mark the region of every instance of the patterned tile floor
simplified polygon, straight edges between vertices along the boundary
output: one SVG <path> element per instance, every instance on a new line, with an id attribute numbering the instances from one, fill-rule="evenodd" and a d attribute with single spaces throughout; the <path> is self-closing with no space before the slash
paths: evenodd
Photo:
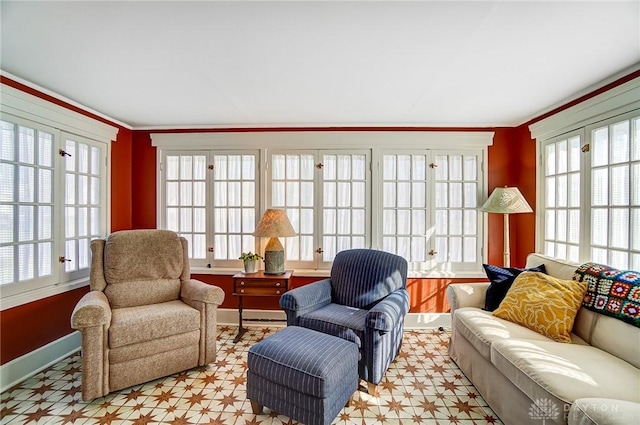
<path id="1" fill-rule="evenodd" d="M 254 415 L 246 398 L 246 360 L 249 347 L 277 330 L 277 327 L 251 327 L 238 344 L 231 342 L 238 328 L 233 326 L 218 326 L 218 354 L 216 363 L 202 368 L 198 368 L 113 393 L 89 403 L 81 401 L 80 354 L 76 353 L 2 394 L 0 400 L 0 424 L 68 424 L 135 425 L 158 424 L 180 425 L 201 424 L 273 425 L 298 423 L 288 418 L 265 409 L 263 415 Z M 502 424 L 498 418 L 447 354 L 448 333 L 435 330 L 406 330 L 401 353 L 390 367 L 382 384 L 378 397 L 373 397 L 365 392 L 357 391 L 350 406 L 344 408 L 335 420 L 333 424 L 462 424 L 466 425 Z"/>

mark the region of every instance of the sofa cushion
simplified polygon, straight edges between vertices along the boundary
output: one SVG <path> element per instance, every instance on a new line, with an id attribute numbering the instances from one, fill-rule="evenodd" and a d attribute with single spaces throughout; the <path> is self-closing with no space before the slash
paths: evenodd
<path id="1" fill-rule="evenodd" d="M 520 324 L 538 332 L 556 341 L 563 342 L 571 342 L 571 332 L 576 314 L 581 305 L 586 289 L 585 283 L 555 278 L 542 273 L 524 272 L 517 277 L 502 303 L 493 313 L 497 317 Z"/>
<path id="2" fill-rule="evenodd" d="M 463 335 L 479 352 L 484 357 L 488 360 L 490 359 L 491 344 L 496 341 L 513 338 L 549 341 L 550 339 L 528 328 L 494 316 L 489 312 L 473 307 L 465 307 L 457 310 L 453 318 L 453 322 L 454 332 Z M 586 344 L 578 337 L 572 334 L 572 342 L 579 344 Z"/>
<path id="3" fill-rule="evenodd" d="M 299 326 L 341 338 L 355 343 L 361 349 L 364 338 L 365 326 L 365 320 L 368 310 L 359 309 L 337 304 L 331 304 L 300 316 L 298 324 Z"/>
<path id="4" fill-rule="evenodd" d="M 619 319 L 640 328 L 640 272 L 614 269 L 608 266 L 594 263 L 585 263 L 576 270 L 574 280 L 588 283 L 583 305 L 592 311 Z"/>
<path id="5" fill-rule="evenodd" d="M 484 309 L 488 311 L 494 311 L 499 305 L 506 295 L 509 289 L 518 275 L 524 271 L 529 271 L 546 273 L 545 266 L 544 264 L 539 265 L 530 269 L 514 268 L 507 268 L 486 264 L 482 264 L 490 283 L 486 293 Z"/>
<path id="6" fill-rule="evenodd" d="M 594 313 L 596 317 L 596 322 L 593 328 L 591 343 L 595 347 L 599 348 L 612 354 L 628 362 L 638 368 L 640 368 L 640 328 L 635 327 L 614 318 Z"/>
<path id="7" fill-rule="evenodd" d="M 184 333 L 200 329 L 200 312 L 181 301 L 171 301 L 152 305 L 114 309 L 112 313 L 112 320 L 108 335 L 110 348 L 115 348 Z"/>
<path id="8" fill-rule="evenodd" d="M 527 256 L 527 260 L 525 266 L 527 268 L 531 268 L 543 264 L 545 265 L 546 273 L 557 278 L 569 280 L 573 278 L 575 271 L 580 264 L 573 262 L 552 257 L 537 253 L 532 253 Z"/>
<path id="9" fill-rule="evenodd" d="M 640 381 L 640 370 L 626 362 L 602 350 L 588 345 L 568 344 L 561 344 L 551 341 L 510 339 L 497 341 L 491 345 L 491 363 L 532 400 L 544 399 L 551 400 L 559 405 L 563 403 L 571 403 L 578 398 L 593 397 L 605 397 L 640 402 L 640 393 L 637 386 Z"/>

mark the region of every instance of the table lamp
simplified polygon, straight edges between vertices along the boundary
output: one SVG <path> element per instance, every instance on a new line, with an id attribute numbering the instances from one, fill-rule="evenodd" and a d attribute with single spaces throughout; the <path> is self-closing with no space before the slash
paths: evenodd
<path id="1" fill-rule="evenodd" d="M 267 209 L 264 213 L 253 235 L 257 237 L 268 237 L 270 238 L 265 248 L 264 258 L 265 268 L 264 274 L 282 274 L 285 272 L 284 263 L 284 248 L 278 238 L 295 236 L 295 232 L 286 214 L 285 210 L 279 209 Z"/>
<path id="2" fill-rule="evenodd" d="M 534 212 L 517 187 L 509 187 L 505 186 L 494 189 L 494 190 L 480 210 L 489 213 L 497 213 L 504 214 L 504 248 L 503 257 L 504 267 L 510 267 L 509 229 L 509 214 L 518 213 L 527 213 Z"/>

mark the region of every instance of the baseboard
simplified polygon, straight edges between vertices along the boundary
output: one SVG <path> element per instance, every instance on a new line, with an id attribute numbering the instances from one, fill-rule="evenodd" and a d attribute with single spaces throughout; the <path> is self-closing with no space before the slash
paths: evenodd
<path id="1" fill-rule="evenodd" d="M 76 331 L 0 366 L 0 392 L 3 392 L 79 350 L 81 346 L 81 334 Z M 442 327 L 448 330 L 451 322 L 449 313 L 409 313 L 405 319 L 405 329 L 425 329 Z M 285 327 L 285 313 L 281 310 L 243 310 L 243 326 L 264 325 L 266 320 L 278 320 L 270 326 L 279 327 Z M 218 309 L 218 325 L 238 325 L 238 311 L 234 309 Z"/>
<path id="2" fill-rule="evenodd" d="M 451 324 L 450 313 L 409 313 L 405 318 L 405 329 L 425 329 L 442 327 L 446 329 L 450 328 Z M 264 325 L 264 320 L 280 320 L 283 322 L 274 322 L 271 326 L 284 326 L 285 314 L 282 310 L 245 310 L 243 312 L 243 325 L 249 326 L 254 325 Z M 218 309 L 218 323 L 224 325 L 237 325 L 239 319 L 237 309 Z M 250 319 L 258 319 L 256 322 Z"/>
<path id="3" fill-rule="evenodd" d="M 77 330 L 67 335 L 37 349 L 0 366 L 0 392 L 3 392 L 72 354 L 80 349 L 81 343 L 81 335 Z"/>

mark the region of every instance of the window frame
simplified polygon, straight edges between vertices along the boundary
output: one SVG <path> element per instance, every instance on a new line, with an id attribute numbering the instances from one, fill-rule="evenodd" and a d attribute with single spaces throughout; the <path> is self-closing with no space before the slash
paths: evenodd
<path id="1" fill-rule="evenodd" d="M 608 219 L 607 243 L 604 247 L 608 252 L 608 257 L 606 261 L 598 261 L 620 268 L 637 270 L 639 268 L 632 265 L 632 254 L 639 255 L 640 250 L 633 248 L 632 236 L 633 232 L 631 210 L 640 208 L 640 206 L 633 204 L 631 166 L 640 162 L 632 158 L 633 120 L 640 120 L 640 109 L 603 120 L 585 127 L 585 136 L 590 148 L 585 156 L 586 166 L 584 175 L 585 183 L 585 209 L 589 216 L 585 220 L 584 242 L 582 246 L 584 250 L 581 259 L 593 260 L 592 252 L 595 247 L 592 238 L 593 227 L 592 222 L 593 217 L 591 213 L 597 207 L 593 206 L 592 191 L 588 189 L 593 187 L 592 177 L 594 168 L 607 169 L 609 185 L 612 168 L 623 164 L 629 164 L 628 177 L 628 205 L 615 207 L 611 202 L 611 190 L 608 190 L 609 199 L 606 207 L 609 213 L 613 209 L 625 209 L 629 211 L 628 245 L 626 249 L 613 246 L 611 239 L 611 221 Z M 609 132 L 611 126 L 624 121 L 628 121 L 630 125 L 629 130 L 629 161 L 614 164 L 609 163 L 603 166 L 593 166 L 594 141 L 593 134 L 595 130 L 606 127 Z M 611 258 L 611 251 L 626 252 L 628 256 L 627 266 L 618 266 Z M 609 151 L 607 155 L 611 155 L 611 147 L 608 143 Z M 611 143 L 611 134 L 608 134 L 608 142 Z"/>
<path id="2" fill-rule="evenodd" d="M 269 160 L 271 152 L 296 151 L 318 151 L 329 152 L 369 150 L 371 154 L 371 178 L 374 183 L 379 172 L 377 163 L 380 159 L 380 150 L 388 149 L 390 138 L 395 148 L 409 150 L 470 151 L 478 155 L 480 175 L 478 193 L 478 202 L 487 197 L 487 176 L 484 168 L 488 155 L 487 149 L 493 142 L 494 131 L 449 132 L 445 131 L 266 131 L 252 131 L 248 128 L 246 132 L 158 133 L 151 133 L 152 146 L 158 148 L 158 158 L 163 157 L 165 151 L 232 151 L 259 150 L 260 154 L 261 171 L 260 214 L 269 206 L 271 192 L 269 174 Z M 481 265 L 487 254 L 486 250 L 487 242 L 487 220 L 484 214 L 479 214 L 479 229 L 477 265 L 474 270 L 453 270 L 445 266 L 439 270 L 413 270 L 409 273 L 414 277 L 457 277 L 472 278 L 484 276 Z M 237 264 L 221 267 L 192 267 L 193 272 L 205 274 L 217 274 L 237 271 L 241 264 L 238 259 Z M 287 267 L 296 268 L 297 275 L 320 276 L 326 275 L 327 269 L 318 264 L 315 269 L 303 269 L 293 262 L 287 261 Z M 371 248 L 378 249 L 377 231 L 375 225 L 380 219 L 380 213 L 375 207 L 368 215 L 372 224 L 370 241 Z M 379 196 L 373 188 L 367 189 L 371 191 L 371 205 L 378 205 Z M 305 149 L 300 146 L 316 146 L 322 149 Z M 157 183 L 159 190 L 164 183 L 159 179 Z M 267 241 L 260 241 L 259 251 Z M 158 201 L 158 214 L 163 206 Z"/>
<path id="3" fill-rule="evenodd" d="M 580 195 L 580 229 L 579 262 L 591 261 L 591 181 L 592 130 L 618 122 L 640 116 L 640 78 L 635 78 L 616 87 L 530 125 L 531 137 L 536 140 L 536 156 L 542 171 L 537 173 L 536 181 L 537 205 L 542 206 L 536 210 L 536 226 L 538 230 L 535 240 L 535 246 L 536 252 L 545 252 L 545 200 L 547 195 L 545 185 L 545 171 L 546 162 L 544 149 L 547 144 L 576 135 L 581 135 L 581 146 L 589 145 L 589 151 L 582 154 L 580 164 Z"/>
<path id="4" fill-rule="evenodd" d="M 104 171 L 101 183 L 100 206 L 103 213 L 100 221 L 104 223 L 104 237 L 110 232 L 111 204 L 111 171 L 109 166 L 111 155 L 111 142 L 116 140 L 119 129 L 114 126 L 58 105 L 3 83 L 0 86 L 0 119 L 12 122 L 20 120 L 34 126 L 41 126 L 54 129 L 53 155 L 52 159 L 54 166 L 54 193 L 53 250 L 52 277 L 35 285 L 30 281 L 16 282 L 0 286 L 0 310 L 11 308 L 88 285 L 89 267 L 83 270 L 81 275 L 66 274 L 56 258 L 64 255 L 64 236 L 61 226 L 64 221 L 64 204 L 62 185 L 64 170 L 64 164 L 57 152 L 62 146 L 64 134 L 68 134 L 75 138 L 84 138 L 103 147 L 104 162 L 100 166 Z"/>

